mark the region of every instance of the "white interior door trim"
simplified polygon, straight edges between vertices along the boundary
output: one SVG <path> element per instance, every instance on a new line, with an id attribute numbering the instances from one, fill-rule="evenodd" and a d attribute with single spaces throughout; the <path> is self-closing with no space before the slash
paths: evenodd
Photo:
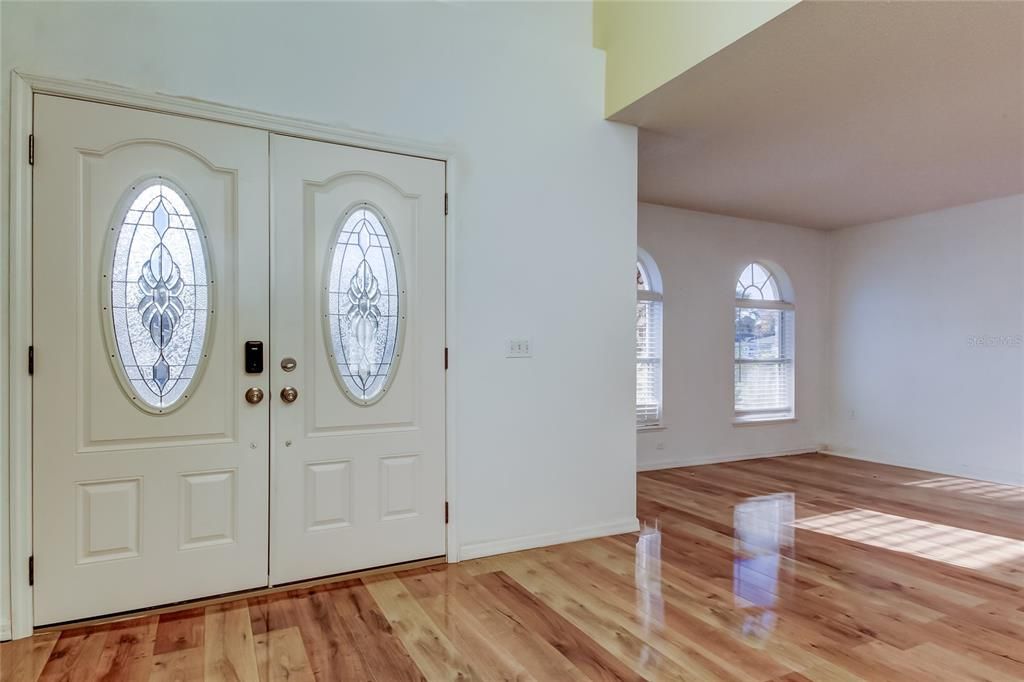
<path id="1" fill-rule="evenodd" d="M 0 580 L 10 579 L 10 603 L 11 635 L 16 639 L 33 634 L 33 590 L 29 584 L 28 565 L 32 552 L 32 383 L 27 371 L 27 349 L 32 343 L 32 169 L 29 163 L 29 137 L 33 131 L 33 94 L 48 94 L 232 124 L 308 139 L 440 160 L 446 162 L 446 191 L 451 194 L 445 219 L 446 247 L 445 335 L 450 357 L 458 357 L 454 344 L 456 283 L 450 264 L 455 262 L 457 195 L 450 180 L 457 177 L 457 154 L 453 145 L 435 144 L 351 129 L 178 96 L 146 92 L 99 82 L 68 80 L 14 71 L 11 75 L 9 242 L 4 266 L 8 276 L 9 325 L 7 353 L 0 346 L 8 371 L 0 373 L 0 393 L 7 397 L 8 430 L 0 445 L 0 486 L 8 485 L 9 510 L 0 510 L 0 524 L 9 516 L 9 566 L 0 566 Z M 445 481 L 449 510 L 446 556 L 450 564 L 459 561 L 457 536 L 458 506 L 455 453 L 456 430 L 455 405 L 457 363 L 450 366 L 446 379 Z M 0 603 L 0 625 L 8 605 Z M 1 472 L 6 468 L 11 474 L 6 482 Z M 3 466 L 6 453 L 8 468 Z"/>
<path id="2" fill-rule="evenodd" d="M 175 114 L 253 128 L 279 134 L 413 156 L 419 156 L 445 161 L 454 156 L 454 148 L 449 145 L 425 143 L 415 140 L 334 126 L 300 118 L 281 116 L 202 100 L 159 93 L 150 93 L 120 86 L 92 81 L 76 81 L 25 73 L 14 70 L 11 78 L 24 80 L 33 94 L 49 94 L 129 107 L 161 113 Z"/>
<path id="3" fill-rule="evenodd" d="M 8 482 L 10 563 L 5 572 L 10 578 L 10 613 L 12 637 L 17 638 L 31 635 L 34 621 L 32 588 L 29 584 L 28 565 L 32 550 L 32 413 L 32 383 L 27 370 L 27 350 L 32 340 L 32 253 L 31 248 L 32 226 L 32 176 L 28 155 L 29 136 L 32 132 L 32 84 L 14 73 L 11 79 L 11 110 L 9 228 L 10 249 L 8 254 L 9 276 L 9 339 L 5 393 L 8 397 L 9 428 L 7 432 L 7 449 L 10 477 Z"/>

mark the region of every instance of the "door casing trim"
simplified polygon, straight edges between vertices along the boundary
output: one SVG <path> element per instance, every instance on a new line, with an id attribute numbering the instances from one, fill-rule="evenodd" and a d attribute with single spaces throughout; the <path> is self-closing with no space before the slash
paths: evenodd
<path id="1" fill-rule="evenodd" d="M 9 510 L 0 509 L 0 527 L 6 520 L 9 531 L 8 566 L 0 566 L 0 579 L 9 579 L 10 605 L 0 604 L 0 630 L 5 610 L 9 614 L 13 639 L 33 635 L 33 589 L 29 584 L 28 565 L 32 550 L 32 382 L 27 370 L 27 349 L 32 343 L 32 167 L 29 163 L 28 140 L 33 131 L 33 95 L 44 94 L 237 125 L 283 135 L 441 161 L 445 163 L 445 192 L 452 192 L 444 218 L 445 242 L 445 344 L 456 361 L 445 377 L 445 494 L 451 512 L 446 529 L 446 559 L 450 564 L 459 561 L 457 535 L 459 508 L 455 487 L 455 375 L 458 355 L 455 346 L 455 280 L 450 264 L 455 263 L 458 193 L 452 191 L 452 178 L 457 178 L 458 156 L 454 144 L 438 144 L 336 126 L 195 99 L 145 91 L 100 82 L 69 80 L 12 70 L 11 75 L 9 162 L 9 230 L 0 239 L 0 284 L 7 280 L 9 298 L 0 300 L 0 397 L 0 426 L 6 436 L 0 436 L 0 490 L 8 488 Z"/>

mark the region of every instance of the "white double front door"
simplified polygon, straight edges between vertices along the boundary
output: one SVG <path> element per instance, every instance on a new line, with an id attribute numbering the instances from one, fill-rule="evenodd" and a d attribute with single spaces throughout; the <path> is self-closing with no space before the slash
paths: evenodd
<path id="1" fill-rule="evenodd" d="M 444 554 L 444 283 L 444 163 L 275 135 L 254 129 L 50 96 L 34 97 L 33 231 L 33 421 L 35 622 L 50 624 Z"/>

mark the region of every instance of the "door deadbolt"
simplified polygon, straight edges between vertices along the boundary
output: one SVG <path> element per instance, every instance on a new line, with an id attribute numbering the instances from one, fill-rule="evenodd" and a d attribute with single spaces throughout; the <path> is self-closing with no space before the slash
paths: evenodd
<path id="1" fill-rule="evenodd" d="M 245 400 L 250 404 L 258 404 L 264 399 L 264 391 L 258 387 L 250 387 L 245 393 Z"/>
<path id="2" fill-rule="evenodd" d="M 288 403 L 292 403 L 296 400 L 298 396 L 298 392 L 296 388 L 289 386 L 287 386 L 281 389 L 280 396 L 283 402 Z"/>
<path id="3" fill-rule="evenodd" d="M 297 365 L 296 359 L 291 357 L 286 357 L 281 360 L 280 366 L 282 370 L 286 372 L 291 372 L 295 370 Z"/>

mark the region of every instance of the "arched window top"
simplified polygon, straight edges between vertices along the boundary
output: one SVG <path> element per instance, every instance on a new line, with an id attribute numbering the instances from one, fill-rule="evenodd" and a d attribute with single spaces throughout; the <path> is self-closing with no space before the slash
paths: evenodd
<path id="1" fill-rule="evenodd" d="M 642 262 L 638 261 L 636 268 L 636 283 L 638 291 L 650 291 L 650 281 L 649 276 L 646 272 Z"/>
<path id="2" fill-rule="evenodd" d="M 736 283 L 736 299 L 754 301 L 776 301 L 780 302 L 783 300 L 777 280 L 774 274 L 764 266 L 759 263 L 754 262 L 745 267 Z"/>
<path id="3" fill-rule="evenodd" d="M 636 284 L 638 295 L 638 300 L 662 300 L 662 282 L 660 272 L 652 257 L 644 249 L 638 249 L 636 268 Z"/>

